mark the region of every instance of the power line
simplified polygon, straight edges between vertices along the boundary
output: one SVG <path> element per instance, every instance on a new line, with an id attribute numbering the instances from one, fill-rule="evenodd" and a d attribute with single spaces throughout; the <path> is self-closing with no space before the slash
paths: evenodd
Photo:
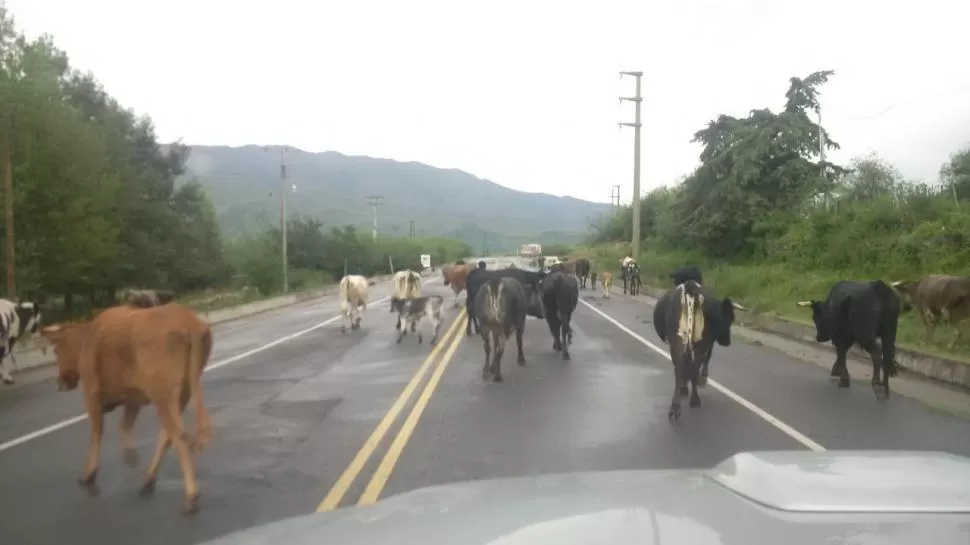
<path id="1" fill-rule="evenodd" d="M 611 186 L 611 194 L 610 198 L 611 206 L 616 207 L 620 207 L 620 190 L 621 186 L 618 184 Z"/>
<path id="2" fill-rule="evenodd" d="M 634 161 L 633 184 L 632 215 L 632 256 L 634 260 L 638 260 L 640 235 L 640 158 L 641 104 L 642 100 L 641 91 L 641 85 L 642 71 L 624 71 L 619 73 L 621 78 L 625 75 L 633 76 L 636 82 L 635 87 L 635 97 L 619 97 L 620 101 L 630 101 L 635 103 L 635 118 L 634 123 L 623 122 L 619 123 L 619 127 L 628 126 L 634 127 Z"/>

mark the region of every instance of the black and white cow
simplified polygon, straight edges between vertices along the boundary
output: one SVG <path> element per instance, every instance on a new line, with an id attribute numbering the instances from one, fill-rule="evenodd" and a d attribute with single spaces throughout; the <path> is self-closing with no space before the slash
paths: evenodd
<path id="1" fill-rule="evenodd" d="M 417 333 L 419 344 L 423 341 L 422 332 L 416 328 L 423 318 L 427 317 L 431 324 L 432 330 L 432 337 L 430 341 L 431 346 L 436 344 L 443 319 L 442 309 L 444 298 L 439 295 L 429 295 L 396 300 L 393 303 L 399 314 L 398 322 L 402 324 L 397 340 L 399 344 L 407 332 L 409 324 L 412 333 Z"/>
<path id="2" fill-rule="evenodd" d="M 471 311 L 480 327 L 479 331 L 483 341 L 485 360 L 482 375 L 484 381 L 502 382 L 501 361 L 507 340 L 514 330 L 516 336 L 518 365 L 524 366 L 526 362 L 523 351 L 523 338 L 526 318 L 532 306 L 537 304 L 541 316 L 541 301 L 532 286 L 524 285 L 514 277 L 490 275 L 482 284 L 476 292 Z"/>
<path id="3" fill-rule="evenodd" d="M 642 284 L 640 276 L 640 266 L 632 257 L 626 256 L 621 262 L 621 271 L 624 288 L 623 294 L 638 295 Z"/>
<path id="4" fill-rule="evenodd" d="M 7 385 L 15 382 L 10 371 L 7 366 L 6 362 L 8 354 L 12 364 L 16 364 L 13 352 L 16 341 L 26 333 L 35 333 L 39 328 L 41 321 L 41 310 L 37 303 L 30 301 L 15 303 L 6 299 L 0 299 L 0 380 Z"/>

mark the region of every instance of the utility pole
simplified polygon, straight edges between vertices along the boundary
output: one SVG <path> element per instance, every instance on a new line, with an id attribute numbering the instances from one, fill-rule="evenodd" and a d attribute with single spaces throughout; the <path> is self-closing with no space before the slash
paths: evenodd
<path id="1" fill-rule="evenodd" d="M 13 301 L 17 300 L 15 277 L 15 244 L 14 219 L 12 161 L 13 131 L 11 115 L 8 111 L 0 120 L 0 139 L 0 159 L 2 166 L 5 218 L 6 289 L 6 297 Z"/>
<path id="2" fill-rule="evenodd" d="M 280 153 L 280 219 L 281 243 L 282 293 L 288 293 L 288 264 L 287 233 L 288 229 L 287 220 L 287 197 L 288 189 L 286 181 L 287 172 L 286 174 L 285 154 L 288 150 L 288 146 L 278 146 Z M 268 151 L 270 147 L 266 146 L 263 151 Z"/>
<path id="3" fill-rule="evenodd" d="M 374 241 L 377 241 L 378 227 L 378 213 L 377 211 L 378 207 L 383 205 L 383 196 L 379 195 L 372 195 L 366 197 L 367 204 L 372 207 L 373 219 L 373 229 L 372 236 Z"/>
<path id="4" fill-rule="evenodd" d="M 620 185 L 616 184 L 611 186 L 611 205 L 614 207 L 620 207 Z"/>
<path id="5" fill-rule="evenodd" d="M 414 220 L 410 220 L 409 225 L 409 239 L 415 239 L 416 235 L 415 228 L 415 222 Z"/>
<path id="6" fill-rule="evenodd" d="M 630 126 L 634 128 L 634 162 L 633 185 L 632 218 L 632 256 L 634 260 L 638 260 L 640 237 L 640 152 L 641 106 L 642 99 L 641 94 L 641 85 L 642 71 L 624 71 L 620 73 L 621 78 L 625 75 L 634 76 L 636 83 L 634 97 L 620 97 L 620 101 L 630 101 L 635 103 L 635 123 L 620 122 L 619 126 Z"/>

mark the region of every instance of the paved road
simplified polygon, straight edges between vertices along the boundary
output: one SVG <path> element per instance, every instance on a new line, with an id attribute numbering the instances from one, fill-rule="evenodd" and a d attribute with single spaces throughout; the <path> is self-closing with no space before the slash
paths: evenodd
<path id="1" fill-rule="evenodd" d="M 525 368 L 516 365 L 513 351 L 503 364 L 504 384 L 483 383 L 479 377 L 484 357 L 479 337 L 449 336 L 434 350 L 410 336 L 397 346 L 386 302 L 372 307 L 361 331 L 341 335 L 338 322 L 298 335 L 336 313 L 336 303 L 330 298 L 216 327 L 215 363 L 260 349 L 206 373 L 205 387 L 216 436 L 196 461 L 202 493 L 202 511 L 191 519 L 179 515 L 183 483 L 174 456 L 169 455 L 162 468 L 155 498 L 137 497 L 142 472 L 123 466 L 116 430 L 119 416 L 109 416 L 99 476 L 102 496 L 89 499 L 73 484 L 82 467 L 89 428 L 84 420 L 10 447 L 11 441 L 81 413 L 79 395 L 54 393 L 51 382 L 38 382 L 0 391 L 0 530 L 6 542 L 21 544 L 191 544 L 245 527 L 316 510 L 353 505 L 424 486 L 462 480 L 596 469 L 707 467 L 738 451 L 759 449 L 848 448 L 935 449 L 970 455 L 970 424 L 900 396 L 877 405 L 864 377 L 850 391 L 838 390 L 828 381 L 827 370 L 736 339 L 734 347 L 717 347 L 711 370 L 712 384 L 702 392 L 703 407 L 686 411 L 677 427 L 665 419 L 672 386 L 669 362 L 645 343 L 660 345 L 649 322 L 651 307 L 623 295 L 604 302 L 587 290 L 574 319 L 573 360 L 565 363 L 552 352 L 546 324 L 532 319 L 527 323 Z M 138 447 L 145 462 L 152 448 L 158 423 L 150 410 L 138 424 Z M 430 281 L 425 292 L 447 294 L 439 279 Z M 448 307 L 448 326 L 462 312 Z M 264 349 L 259 348 L 287 336 L 291 339 Z M 377 427 L 380 441 L 367 448 Z"/>

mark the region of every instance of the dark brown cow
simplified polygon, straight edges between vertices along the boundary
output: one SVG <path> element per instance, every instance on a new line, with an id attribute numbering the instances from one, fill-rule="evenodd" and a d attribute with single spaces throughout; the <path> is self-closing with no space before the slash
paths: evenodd
<path id="1" fill-rule="evenodd" d="M 918 281 L 903 281 L 893 282 L 892 286 L 900 294 L 902 310 L 916 309 L 926 327 L 926 340 L 931 341 L 937 324 L 941 316 L 957 329 L 956 335 L 948 345 L 951 349 L 963 334 L 958 324 L 970 316 L 970 277 L 946 275 L 928 275 Z"/>
<path id="2" fill-rule="evenodd" d="M 170 443 L 174 443 L 185 482 L 184 514 L 198 511 L 199 493 L 192 458 L 192 450 L 201 450 L 212 434 L 209 417 L 204 405 L 200 378 L 212 349 L 211 329 L 192 310 L 174 303 L 153 308 L 137 308 L 125 305 L 109 308 L 88 322 L 48 326 L 40 333 L 56 347 L 59 391 L 72 390 L 82 383 L 82 395 L 91 427 L 91 433 L 87 461 L 79 483 L 93 495 L 99 493 L 96 481 L 105 414 L 120 406 L 125 407 L 120 434 L 126 462 L 130 466 L 137 465 L 138 457 L 134 447 L 133 427 L 141 406 L 155 404 L 163 427 L 141 491 L 143 497 L 154 493 L 157 472 L 162 458 Z M 192 439 L 183 431 L 181 414 L 191 398 L 195 399 L 196 433 Z"/>

